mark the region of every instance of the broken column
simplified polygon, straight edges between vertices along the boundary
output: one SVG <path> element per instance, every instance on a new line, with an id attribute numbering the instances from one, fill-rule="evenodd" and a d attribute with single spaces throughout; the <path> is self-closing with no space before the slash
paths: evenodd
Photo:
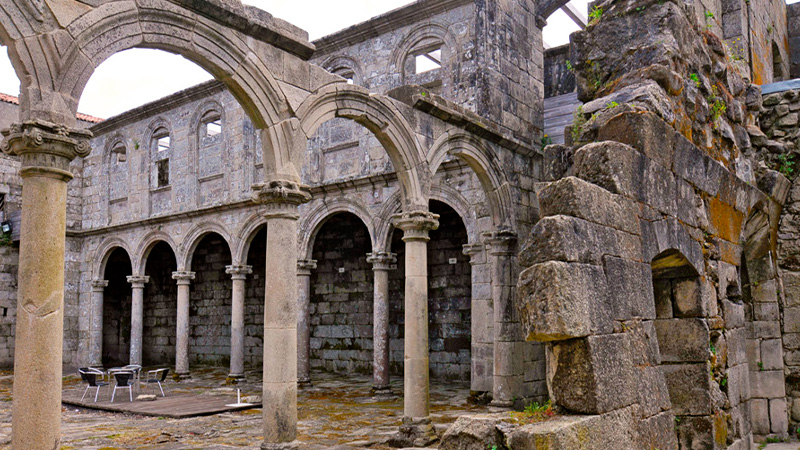
<path id="1" fill-rule="evenodd" d="M 286 181 L 273 181 L 267 184 L 254 185 L 254 200 L 264 206 L 264 216 L 267 221 L 266 282 L 264 312 L 263 377 L 263 399 L 264 441 L 260 447 L 266 450 L 296 448 L 297 421 L 297 234 L 298 206 L 312 199 L 306 186 Z"/>
<path id="2" fill-rule="evenodd" d="M 143 321 L 143 311 L 144 291 L 145 285 L 149 282 L 150 276 L 128 276 L 127 281 L 131 284 L 132 292 L 131 315 L 131 327 L 130 350 L 129 364 L 142 365 Z"/>
<path id="3" fill-rule="evenodd" d="M 232 276 L 232 301 L 231 324 L 231 338 L 230 371 L 228 378 L 228 382 L 237 382 L 244 379 L 244 319 L 245 285 L 247 276 L 253 273 L 252 266 L 230 265 L 226 267 L 226 273 Z"/>
<path id="4" fill-rule="evenodd" d="M 89 356 L 88 360 L 89 366 L 98 367 L 102 367 L 103 329 L 104 290 L 109 284 L 109 280 L 94 280 L 91 282 L 92 288 L 92 293 L 89 326 Z"/>
<path id="5" fill-rule="evenodd" d="M 393 217 L 394 227 L 404 231 L 403 240 L 405 244 L 405 315 L 404 342 L 404 413 L 401 437 L 415 446 L 425 446 L 435 438 L 429 414 L 429 366 L 427 244 L 429 240 L 429 231 L 438 229 L 438 215 L 425 211 L 413 211 L 398 214 Z"/>
<path id="6" fill-rule="evenodd" d="M 183 271 L 177 271 L 172 274 L 173 279 L 177 281 L 177 319 L 176 342 L 176 375 L 181 379 L 185 379 L 190 377 L 189 364 L 189 314 L 190 288 L 191 282 L 195 277 L 195 272 Z"/>
<path id="7" fill-rule="evenodd" d="M 71 159 L 88 155 L 91 149 L 89 144 L 90 132 L 38 120 L 30 120 L 3 131 L 2 152 L 21 157 L 22 199 L 22 213 L 18 280 L 19 286 L 16 325 L 14 371 L 14 395 L 12 419 L 12 439 L 15 448 L 24 449 L 60 448 L 62 369 L 64 276 L 67 182 L 74 177 L 68 170 Z"/>
<path id="8" fill-rule="evenodd" d="M 389 281 L 388 272 L 396 267 L 396 253 L 374 252 L 367 254 L 367 262 L 373 265 L 374 278 L 373 335 L 373 394 L 377 396 L 392 396 L 390 385 L 390 359 L 389 336 Z"/>
<path id="9" fill-rule="evenodd" d="M 311 294 L 310 281 L 311 271 L 317 268 L 316 260 L 297 260 L 297 267 L 298 289 L 298 327 L 297 331 L 298 335 L 297 348 L 298 385 L 302 387 L 311 385 L 310 372 L 310 338 L 311 328 L 310 326 L 311 302 L 310 298 Z"/>

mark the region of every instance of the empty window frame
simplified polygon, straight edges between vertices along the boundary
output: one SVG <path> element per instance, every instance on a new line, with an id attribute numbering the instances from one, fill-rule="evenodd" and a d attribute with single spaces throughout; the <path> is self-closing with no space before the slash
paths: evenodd
<path id="1" fill-rule="evenodd" d="M 119 163 L 126 162 L 127 159 L 126 148 L 122 142 L 116 142 L 112 147 L 111 152 L 114 158 L 113 159 L 115 163 Z"/>
<path id="2" fill-rule="evenodd" d="M 169 179 L 169 159 L 163 159 L 156 162 L 157 174 L 157 188 L 160 188 L 168 186 L 170 182 Z"/>
<path id="3" fill-rule="evenodd" d="M 170 149 L 171 142 L 170 137 L 167 133 L 167 135 L 156 136 L 157 144 L 157 148 L 158 152 L 162 152 Z"/>
<path id="4" fill-rule="evenodd" d="M 199 132 L 200 132 L 201 137 L 213 137 L 222 134 L 222 122 L 221 117 L 217 112 L 212 112 L 205 115 L 202 120 Z"/>
<path id="5" fill-rule="evenodd" d="M 442 64 L 442 51 L 441 46 L 432 50 L 420 53 L 415 56 L 415 73 L 420 74 L 441 68 Z"/>

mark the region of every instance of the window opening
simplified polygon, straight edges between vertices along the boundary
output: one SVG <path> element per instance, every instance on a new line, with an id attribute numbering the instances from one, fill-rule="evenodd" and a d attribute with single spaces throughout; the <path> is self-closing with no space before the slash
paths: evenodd
<path id="1" fill-rule="evenodd" d="M 416 69 L 415 73 L 418 74 L 428 72 L 442 67 L 442 53 L 441 48 L 437 48 L 437 49 L 417 55 L 415 60 L 416 62 Z"/>
<path id="2" fill-rule="evenodd" d="M 158 137 L 157 139 L 158 151 L 160 152 L 164 151 L 169 150 L 170 146 L 170 138 L 167 134 L 167 136 Z"/>
<path id="3" fill-rule="evenodd" d="M 169 185 L 169 159 L 164 159 L 157 162 L 157 188 L 165 187 Z"/>
<path id="4" fill-rule="evenodd" d="M 221 134 L 222 128 L 221 119 L 217 119 L 206 123 L 206 137 L 212 137 Z"/>
<path id="5" fill-rule="evenodd" d="M 113 145 L 111 152 L 115 155 L 115 162 L 118 163 L 125 162 L 127 158 L 125 146 L 120 142 L 118 142 Z"/>

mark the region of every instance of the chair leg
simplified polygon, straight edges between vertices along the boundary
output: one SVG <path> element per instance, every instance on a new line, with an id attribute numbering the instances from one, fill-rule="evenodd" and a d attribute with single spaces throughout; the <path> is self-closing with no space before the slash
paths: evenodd
<path id="1" fill-rule="evenodd" d="M 97 386 L 96 390 L 95 403 L 96 403 L 98 399 L 100 386 Z"/>
<path id="2" fill-rule="evenodd" d="M 129 390 L 130 402 L 132 402 L 133 401 L 132 396 L 132 386 L 129 386 Z"/>
<path id="3" fill-rule="evenodd" d="M 115 385 L 112 393 L 111 401 L 112 403 L 114 402 L 115 394 L 117 389 L 117 385 L 116 387 Z"/>
<path id="4" fill-rule="evenodd" d="M 157 382 L 162 394 L 162 397 L 165 397 L 165 394 L 162 386 L 159 380 L 158 382 Z"/>
<path id="5" fill-rule="evenodd" d="M 84 392 L 82 398 L 81 396 L 81 400 L 82 402 L 86 394 L 91 386 L 89 385 L 88 384 Z"/>

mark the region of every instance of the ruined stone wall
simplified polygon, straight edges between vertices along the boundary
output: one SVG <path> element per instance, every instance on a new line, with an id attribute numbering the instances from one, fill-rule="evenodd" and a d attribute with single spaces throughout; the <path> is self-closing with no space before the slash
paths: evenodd
<path id="1" fill-rule="evenodd" d="M 784 0 L 767 0 L 756 2 L 745 0 L 722 0 L 721 14 L 715 14 L 711 30 L 723 37 L 730 51 L 737 59 L 749 65 L 751 74 L 750 78 L 754 84 L 765 84 L 785 79 L 789 77 L 789 35 L 791 28 L 787 27 L 786 10 L 787 6 Z M 721 18 L 722 33 L 717 29 L 719 22 L 717 18 Z"/>
<path id="2" fill-rule="evenodd" d="M 548 98 L 574 92 L 576 88 L 574 72 L 570 71 L 567 62 L 570 58 L 569 45 L 562 46 L 549 49 L 544 52 L 544 97 Z"/>
<path id="3" fill-rule="evenodd" d="M 190 288 L 189 329 L 189 359 L 191 364 L 227 366 L 230 362 L 232 290 L 232 278 L 225 272 L 226 266 L 231 265 L 231 254 L 227 244 L 222 237 L 216 234 L 209 234 L 201 241 L 194 253 L 192 261 L 192 271 L 196 272 Z"/>
<path id="4" fill-rule="evenodd" d="M 104 277 L 109 283 L 104 292 L 103 319 L 103 347 L 102 362 L 105 367 L 119 367 L 129 364 L 132 289 L 126 278 L 132 274 L 130 257 L 121 249 L 115 251 L 109 256 Z"/>
<path id="5" fill-rule="evenodd" d="M 800 4 L 796 3 L 791 5 L 787 5 L 787 17 L 789 37 L 790 71 L 790 78 L 800 78 Z"/>
<path id="6" fill-rule="evenodd" d="M 145 286 L 144 293 L 144 306 L 142 352 L 142 365 L 157 365 L 175 363 L 175 341 L 177 322 L 177 285 L 171 274 L 177 270 L 175 256 L 169 248 L 166 243 L 158 243 L 148 257 L 145 275 L 151 278 Z"/>

